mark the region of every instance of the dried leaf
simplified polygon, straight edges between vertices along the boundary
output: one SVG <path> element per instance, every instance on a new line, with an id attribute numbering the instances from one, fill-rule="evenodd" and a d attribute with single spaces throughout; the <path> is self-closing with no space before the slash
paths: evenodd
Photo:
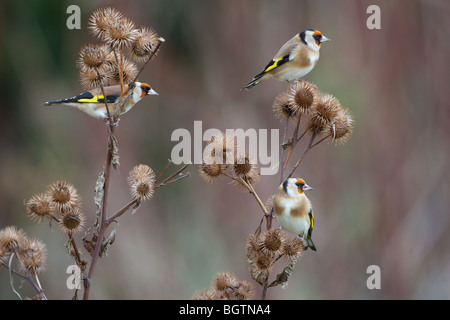
<path id="1" fill-rule="evenodd" d="M 102 243 L 99 255 L 100 257 L 107 256 L 109 247 L 114 242 L 116 234 L 116 228 L 114 228 L 111 232 L 110 234 Z"/>
<path id="2" fill-rule="evenodd" d="M 287 286 L 288 279 L 294 270 L 294 267 L 297 260 L 293 260 L 287 267 L 285 267 L 283 271 L 277 275 L 275 280 L 271 283 L 267 286 L 269 287 L 272 287 L 280 285 L 284 288 Z"/>
<path id="3" fill-rule="evenodd" d="M 136 213 L 139 208 L 140 208 L 141 204 L 140 200 L 139 202 L 138 200 L 135 206 L 134 206 L 131 214 L 132 214 Z"/>
<path id="4" fill-rule="evenodd" d="M 86 249 L 91 256 L 93 255 L 95 248 L 95 247 L 98 237 L 95 233 L 89 241 L 85 236 L 83 239 L 82 238 L 84 248 Z"/>
<path id="5" fill-rule="evenodd" d="M 105 166 L 104 166 L 98 177 L 98 178 L 95 184 L 94 193 L 94 201 L 97 209 L 96 210 L 96 220 L 93 226 L 98 229 L 101 214 L 103 201 L 104 194 L 105 176 Z"/>
<path id="6" fill-rule="evenodd" d="M 111 163 L 115 170 L 118 171 L 120 164 L 119 153 L 118 142 L 116 138 L 113 134 L 110 134 L 109 137 L 109 148 L 111 148 L 112 152 L 112 156 Z"/>

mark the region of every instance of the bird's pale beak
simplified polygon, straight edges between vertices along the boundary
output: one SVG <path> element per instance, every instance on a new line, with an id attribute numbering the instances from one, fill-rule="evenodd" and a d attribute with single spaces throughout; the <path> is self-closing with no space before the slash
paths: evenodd
<path id="1" fill-rule="evenodd" d="M 328 38 L 323 35 L 322 34 L 321 42 L 331 41 L 332 40 Z"/>
<path id="2" fill-rule="evenodd" d="M 309 190 L 313 190 L 313 188 L 306 184 L 304 184 L 303 189 L 303 191 Z"/>
<path id="3" fill-rule="evenodd" d="M 150 89 L 147 94 L 150 95 L 159 95 L 155 90 L 151 89 Z"/>

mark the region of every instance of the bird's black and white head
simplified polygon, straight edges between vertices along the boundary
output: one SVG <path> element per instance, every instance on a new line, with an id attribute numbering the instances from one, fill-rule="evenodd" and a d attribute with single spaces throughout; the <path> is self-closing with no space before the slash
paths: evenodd
<path id="1" fill-rule="evenodd" d="M 319 51 L 322 43 L 328 41 L 330 41 L 330 39 L 326 37 L 318 30 L 311 29 L 307 29 L 299 33 L 301 41 L 305 44 L 310 48 L 316 51 Z"/>
<path id="2" fill-rule="evenodd" d="M 128 85 L 128 92 L 132 91 L 132 95 L 131 96 L 134 102 L 135 103 L 136 103 L 148 95 L 158 95 L 158 93 L 152 89 L 150 85 L 146 83 L 142 83 L 138 81 L 135 82 Z"/>
<path id="3" fill-rule="evenodd" d="M 306 184 L 304 180 L 300 178 L 288 178 L 283 182 L 282 186 L 285 193 L 290 196 L 297 196 L 305 193 L 303 192 L 307 190 L 312 190 L 313 188 Z"/>
<path id="4" fill-rule="evenodd" d="M 147 95 L 158 95 L 158 93 L 152 89 L 150 85 L 146 83 L 136 82 L 136 87 L 139 88 L 140 92 L 140 95 L 141 99 Z"/>
<path id="5" fill-rule="evenodd" d="M 132 82 L 128 84 L 128 89 L 123 98 L 124 100 L 120 107 L 120 114 L 123 114 L 129 111 L 132 107 L 146 96 L 149 95 L 158 95 L 151 87 L 149 84 L 136 81 L 137 82 Z"/>

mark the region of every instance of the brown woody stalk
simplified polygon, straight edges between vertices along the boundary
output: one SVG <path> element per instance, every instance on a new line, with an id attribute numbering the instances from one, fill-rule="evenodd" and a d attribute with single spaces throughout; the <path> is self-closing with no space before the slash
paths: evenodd
<path id="1" fill-rule="evenodd" d="M 104 236 L 109 224 L 107 220 L 106 211 L 108 196 L 110 176 L 113 153 L 114 147 L 112 143 L 108 143 L 108 147 L 106 159 L 105 174 L 105 180 L 103 190 L 104 191 L 103 196 L 101 215 L 100 226 L 98 236 L 93 254 L 87 277 L 84 281 L 84 291 L 83 300 L 88 300 L 89 296 L 92 279 L 93 274 L 100 254 L 101 245 L 103 241 Z M 108 140 L 113 138 L 115 128 L 110 120 L 108 134 Z M 106 98 L 105 100 L 105 106 L 106 104 Z"/>

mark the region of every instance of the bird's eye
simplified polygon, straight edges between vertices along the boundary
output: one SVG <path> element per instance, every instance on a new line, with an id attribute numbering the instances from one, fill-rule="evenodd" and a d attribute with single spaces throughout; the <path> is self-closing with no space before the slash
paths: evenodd
<path id="1" fill-rule="evenodd" d="M 297 181 L 296 186 L 301 189 L 302 189 L 304 185 L 305 184 L 299 183 Z"/>
<path id="2" fill-rule="evenodd" d="M 150 89 L 150 87 L 145 86 L 141 86 L 141 88 L 147 95 Z"/>

